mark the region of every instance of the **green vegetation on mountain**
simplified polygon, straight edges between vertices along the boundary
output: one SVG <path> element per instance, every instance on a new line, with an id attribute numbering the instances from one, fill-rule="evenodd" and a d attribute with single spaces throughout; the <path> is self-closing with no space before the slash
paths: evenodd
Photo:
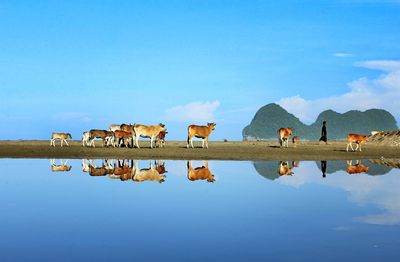
<path id="1" fill-rule="evenodd" d="M 327 110 L 321 113 L 313 124 L 309 125 L 304 124 L 296 117 L 277 104 L 271 103 L 259 109 L 250 124 L 243 129 L 242 135 L 244 140 L 253 139 L 277 139 L 277 130 L 282 127 L 289 127 L 293 128 L 293 135 L 298 135 L 300 139 L 309 140 L 315 140 L 319 139 L 323 120 L 327 120 L 328 139 L 345 139 L 348 133 L 370 134 L 371 131 L 380 130 L 393 130 L 398 129 L 395 118 L 387 111 L 380 109 L 371 109 L 364 112 L 353 110 L 342 114 L 331 110 Z"/>

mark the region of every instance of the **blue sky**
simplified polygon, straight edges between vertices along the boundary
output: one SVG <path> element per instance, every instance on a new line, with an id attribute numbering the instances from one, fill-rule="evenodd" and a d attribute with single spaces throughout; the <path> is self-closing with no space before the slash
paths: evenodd
<path id="1" fill-rule="evenodd" d="M 400 1 L 262 1 L 198 1 L 0 1 L 0 89 L 2 94 L 0 106 L 0 139 L 47 139 L 52 131 L 70 131 L 78 139 L 82 132 L 91 128 L 105 128 L 112 123 L 140 123 L 147 124 L 166 123 L 171 139 L 185 139 L 187 125 L 193 123 L 218 122 L 213 139 L 241 140 L 241 129 L 249 123 L 259 107 L 275 101 L 307 123 L 311 123 L 320 111 L 330 108 L 342 112 L 352 109 L 364 110 L 373 107 L 385 108 L 393 113 L 398 121 L 400 116 L 397 102 L 400 96 Z"/>

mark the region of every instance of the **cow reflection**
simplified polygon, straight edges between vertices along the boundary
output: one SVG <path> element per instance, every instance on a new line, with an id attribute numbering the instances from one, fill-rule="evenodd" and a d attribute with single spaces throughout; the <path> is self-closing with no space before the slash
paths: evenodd
<path id="1" fill-rule="evenodd" d="M 347 173 L 351 175 L 353 174 L 357 174 L 364 173 L 368 172 L 369 168 L 369 167 L 362 164 L 358 159 L 354 165 L 352 164 L 352 160 L 348 160 L 347 163 Z"/>
<path id="2" fill-rule="evenodd" d="M 293 160 L 292 166 L 290 166 L 288 161 L 280 161 L 278 167 L 278 174 L 281 176 L 292 176 L 294 173 L 292 171 L 293 168 L 298 167 L 298 162 L 294 161 Z"/>
<path id="3" fill-rule="evenodd" d="M 132 180 L 136 182 L 152 181 L 161 183 L 165 181 L 166 177 L 164 174 L 166 172 L 164 164 L 159 161 L 153 164 L 151 160 L 150 163 L 150 168 L 143 169 L 139 169 L 138 163 L 137 159 L 135 163 L 134 174 Z"/>
<path id="4" fill-rule="evenodd" d="M 205 161 L 205 165 L 203 165 L 200 167 L 193 168 L 192 166 L 192 162 L 188 160 L 187 165 L 188 170 L 187 172 L 187 176 L 190 181 L 201 180 L 207 180 L 207 182 L 213 182 L 215 181 L 215 177 L 214 176 L 211 172 L 208 167 L 208 161 Z"/>
<path id="5" fill-rule="evenodd" d="M 52 172 L 69 172 L 72 168 L 72 166 L 68 165 L 67 164 L 68 160 L 65 161 L 65 162 L 62 160 L 60 160 L 60 165 L 55 164 L 55 159 L 51 159 L 50 162 Z"/>
<path id="6" fill-rule="evenodd" d="M 107 162 L 107 160 L 102 160 L 101 166 L 97 166 L 93 160 L 90 160 L 86 162 L 87 163 L 82 162 L 82 168 L 84 172 L 88 166 L 88 172 L 90 176 L 105 176 L 109 174 L 112 174 L 113 170 L 109 165 Z"/>

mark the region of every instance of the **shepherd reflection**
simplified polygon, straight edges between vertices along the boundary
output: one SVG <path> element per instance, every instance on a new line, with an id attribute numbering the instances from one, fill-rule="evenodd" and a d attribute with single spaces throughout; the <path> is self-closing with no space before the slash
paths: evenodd
<path id="1" fill-rule="evenodd" d="M 357 160 L 355 164 L 353 166 L 352 161 L 353 160 L 348 160 L 347 163 L 347 173 L 351 175 L 353 174 L 357 174 L 364 173 L 368 172 L 369 168 L 370 167 L 366 166 L 361 163 L 361 160 Z"/>
<path id="2" fill-rule="evenodd" d="M 65 162 L 62 160 L 60 160 L 60 165 L 55 164 L 55 159 L 51 159 L 50 162 L 52 172 L 69 172 L 72 168 L 72 166 L 71 165 L 67 165 L 68 160 L 65 161 Z"/>
<path id="3" fill-rule="evenodd" d="M 327 161 L 325 160 L 321 160 L 321 165 L 322 177 L 324 178 L 326 177 L 327 167 Z"/>
<path id="4" fill-rule="evenodd" d="M 215 178 L 214 176 L 211 172 L 208 167 L 208 161 L 204 161 L 206 162 L 200 167 L 193 168 L 192 163 L 192 161 L 188 161 L 187 164 L 188 171 L 187 172 L 187 176 L 190 181 L 201 180 L 207 180 L 207 182 L 212 182 L 212 184 L 215 180 Z"/>

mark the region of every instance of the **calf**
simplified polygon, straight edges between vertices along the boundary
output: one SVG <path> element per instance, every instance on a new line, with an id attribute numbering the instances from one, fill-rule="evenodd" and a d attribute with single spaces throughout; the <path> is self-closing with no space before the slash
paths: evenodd
<path id="1" fill-rule="evenodd" d="M 72 139 L 72 137 L 70 133 L 52 133 L 50 144 L 50 146 L 54 146 L 55 148 L 55 140 L 60 139 L 61 141 L 61 148 L 63 145 L 63 140 L 69 147 L 69 145 L 66 139 Z"/>
<path id="2" fill-rule="evenodd" d="M 106 144 L 106 140 L 114 136 L 114 132 L 105 130 L 103 130 L 93 129 L 89 131 L 89 144 L 95 147 L 94 140 L 95 138 L 99 138 L 103 140 L 103 148 Z M 108 146 L 108 143 L 107 144 Z"/>
<path id="3" fill-rule="evenodd" d="M 299 139 L 297 135 L 295 136 L 293 136 L 292 141 L 292 142 L 294 145 L 296 147 L 298 143 Z"/>
<path id="4" fill-rule="evenodd" d="M 83 132 L 82 137 L 82 146 L 89 146 L 90 134 L 90 133 L 86 131 L 87 132 Z"/>
<path id="5" fill-rule="evenodd" d="M 278 138 L 280 146 L 285 146 L 285 142 L 288 149 L 289 140 L 292 133 L 292 128 L 280 128 L 278 131 Z"/>
<path id="6" fill-rule="evenodd" d="M 368 141 L 368 136 L 364 135 L 356 134 L 349 133 L 347 137 L 347 145 L 346 150 L 348 153 L 349 146 L 352 150 L 353 151 L 357 151 L 358 147 L 362 152 L 361 148 L 361 144 Z M 352 143 L 356 143 L 357 145 L 356 149 L 354 150 L 353 146 L 352 148 Z"/>
<path id="7" fill-rule="evenodd" d="M 128 132 L 120 130 L 116 130 L 114 133 L 114 137 L 115 139 L 114 144 L 114 148 L 117 144 L 118 147 L 121 147 L 121 145 L 123 142 L 126 147 L 130 146 L 129 145 L 129 140 L 132 140 L 132 132 Z"/>
<path id="8" fill-rule="evenodd" d="M 202 148 L 204 148 L 204 144 L 206 144 L 206 148 L 208 148 L 208 141 L 209 137 L 213 130 L 215 130 L 216 124 L 217 123 L 207 123 L 207 126 L 190 125 L 189 124 L 188 129 L 187 148 L 189 148 L 189 143 L 193 149 L 194 148 L 193 141 L 194 137 L 203 139 L 202 144 Z"/>
<path id="9" fill-rule="evenodd" d="M 165 147 L 165 139 L 167 133 L 169 133 L 165 130 L 166 131 L 162 131 L 156 136 L 155 141 L 155 147 L 157 147 L 157 143 L 159 147 Z"/>

